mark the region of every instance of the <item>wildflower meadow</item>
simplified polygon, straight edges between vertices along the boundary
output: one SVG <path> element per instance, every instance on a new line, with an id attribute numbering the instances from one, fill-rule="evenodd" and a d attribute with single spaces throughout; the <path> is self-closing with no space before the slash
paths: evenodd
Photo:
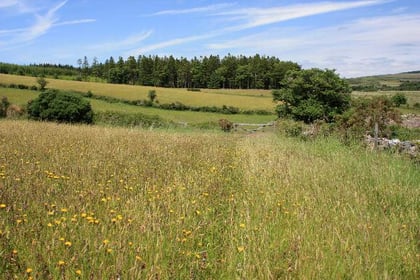
<path id="1" fill-rule="evenodd" d="M 332 138 L 302 141 L 285 137 L 273 132 L 246 135 L 217 132 L 128 129 L 5 120 L 0 122 L 0 279 L 344 279 L 418 279 L 420 275 L 420 256 L 419 252 L 420 174 L 418 167 L 408 160 L 384 153 L 373 153 L 361 147 L 346 146 Z"/>

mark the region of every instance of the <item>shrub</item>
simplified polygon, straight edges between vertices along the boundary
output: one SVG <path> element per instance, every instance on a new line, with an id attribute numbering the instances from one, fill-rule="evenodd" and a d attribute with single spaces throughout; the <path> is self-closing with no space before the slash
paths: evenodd
<path id="1" fill-rule="evenodd" d="M 233 123 L 226 119 L 220 119 L 219 121 L 219 125 L 221 129 L 225 132 L 230 132 L 233 127 Z"/>
<path id="2" fill-rule="evenodd" d="M 152 103 L 153 103 L 155 99 L 157 96 L 157 95 L 155 90 L 149 90 L 148 95 L 149 98 Z"/>
<path id="3" fill-rule="evenodd" d="M 4 97 L 1 99 L 0 106 L 0 117 L 6 117 L 7 113 L 7 110 L 10 105 L 10 103 L 7 98 L 8 97 Z"/>
<path id="4" fill-rule="evenodd" d="M 396 107 L 399 107 L 404 104 L 407 104 L 407 100 L 406 96 L 402 93 L 397 93 L 391 97 L 391 100 Z"/>
<path id="5" fill-rule="evenodd" d="M 50 90 L 40 94 L 38 98 L 28 103 L 28 113 L 30 118 L 37 120 L 42 120 L 72 123 L 92 123 L 93 114 L 90 103 L 82 98 L 82 97 L 65 93 L 59 93 L 58 91 Z"/>
<path id="6" fill-rule="evenodd" d="M 310 70 L 288 71 L 282 83 L 282 89 L 273 91 L 273 100 L 282 102 L 278 106 L 276 111 L 279 117 L 285 117 L 290 116 L 297 120 L 303 121 L 307 123 L 311 123 L 320 119 L 330 122 L 334 120 L 334 116 L 343 112 L 350 106 L 350 94 L 351 90 L 346 81 L 342 79 L 332 70 L 308 69 Z"/>
<path id="7" fill-rule="evenodd" d="M 401 117 L 399 112 L 392 108 L 393 103 L 390 99 L 382 96 L 381 96 L 370 99 L 358 99 L 353 102 L 352 108 L 337 118 L 338 127 L 343 140 L 347 143 L 349 140 L 362 139 L 366 134 L 374 136 L 375 123 L 378 127 L 378 137 L 390 137 L 391 132 L 389 128 L 391 124 L 397 124 L 401 122 Z"/>
<path id="8" fill-rule="evenodd" d="M 24 108 L 21 107 L 13 104 L 7 108 L 6 116 L 9 118 L 18 118 L 23 116 L 25 112 Z"/>
<path id="9" fill-rule="evenodd" d="M 39 88 L 41 91 L 45 89 L 47 84 L 48 84 L 48 81 L 43 77 L 39 77 L 37 80 L 37 82 L 39 86 Z"/>

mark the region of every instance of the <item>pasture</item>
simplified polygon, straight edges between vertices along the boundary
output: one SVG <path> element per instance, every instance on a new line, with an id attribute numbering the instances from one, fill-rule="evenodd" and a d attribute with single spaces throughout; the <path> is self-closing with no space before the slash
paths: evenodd
<path id="1" fill-rule="evenodd" d="M 157 96 L 157 100 L 161 103 L 169 103 L 180 102 L 187 105 L 194 106 L 215 106 L 222 107 L 222 105 L 239 107 L 244 110 L 261 110 L 274 111 L 275 104 L 273 103 L 270 91 L 254 90 L 213 90 L 207 89 L 200 91 L 187 91 L 187 89 L 163 88 L 148 87 L 142 86 L 121 85 L 104 83 L 86 82 L 64 80 L 52 79 L 45 79 L 48 81 L 47 88 L 71 91 L 76 91 L 85 93 L 89 91 L 96 95 L 112 97 L 128 100 L 137 100 L 148 99 L 148 92 L 155 89 Z M 0 74 L 0 83 L 7 84 L 21 84 L 29 86 L 37 85 L 36 78 L 32 77 Z"/>
<path id="2" fill-rule="evenodd" d="M 420 274 L 419 235 L 420 192 L 418 185 L 420 174 L 418 167 L 406 159 L 383 153 L 372 153 L 363 148 L 344 146 L 332 137 L 306 142 L 284 137 L 273 132 L 248 136 L 211 132 L 153 131 L 3 120 L 0 124 L 0 277 L 4 279 L 269 279 L 418 279 Z"/>

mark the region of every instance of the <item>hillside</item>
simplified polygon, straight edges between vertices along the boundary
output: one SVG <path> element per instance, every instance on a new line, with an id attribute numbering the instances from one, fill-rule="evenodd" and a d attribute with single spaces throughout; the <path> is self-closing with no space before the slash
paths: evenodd
<path id="1" fill-rule="evenodd" d="M 234 122 L 245 123 L 266 123 L 275 119 L 274 110 L 275 104 L 272 100 L 271 91 L 263 90 L 241 90 L 205 89 L 198 91 L 189 91 L 185 89 L 164 88 L 113 84 L 52 79 L 48 79 L 47 88 L 85 94 L 89 92 L 93 94 L 98 98 L 88 98 L 95 112 L 108 112 L 108 111 L 131 114 L 139 113 L 150 116 L 159 116 L 162 120 L 178 123 L 187 123 L 202 126 L 214 126 L 219 119 L 226 118 Z M 38 96 L 39 91 L 19 89 L 19 85 L 30 87 L 38 85 L 35 77 L 0 74 L 0 83 L 5 86 L 0 88 L 0 97 L 6 97 L 14 104 L 25 106 L 28 101 Z M 266 114 L 227 114 L 207 112 L 197 112 L 185 110 L 164 110 L 156 108 L 130 105 L 127 102 L 148 99 L 149 90 L 155 90 L 159 104 L 181 103 L 188 106 L 213 106 L 219 108 L 231 106 L 243 111 L 261 110 Z M 97 99 L 104 96 L 103 100 Z"/>
<path id="2" fill-rule="evenodd" d="M 391 86 L 396 86 L 400 85 L 402 81 L 411 82 L 420 82 L 420 71 L 411 71 L 413 72 L 408 72 L 393 74 L 381 75 L 371 76 L 367 76 L 347 79 L 351 86 L 358 85 L 368 85 L 375 84 Z"/>

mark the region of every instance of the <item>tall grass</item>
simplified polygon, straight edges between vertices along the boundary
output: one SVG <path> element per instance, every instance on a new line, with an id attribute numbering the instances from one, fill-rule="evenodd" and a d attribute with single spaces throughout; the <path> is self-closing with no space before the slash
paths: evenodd
<path id="1" fill-rule="evenodd" d="M 69 279 L 190 279 L 267 279 L 290 278 L 317 279 L 368 278 L 417 279 L 420 272 L 418 245 L 419 239 L 419 169 L 408 161 L 383 154 L 375 154 L 360 148 L 348 148 L 331 138 L 310 142 L 300 142 L 270 134 L 257 134 L 250 136 L 216 133 L 197 133 L 163 132 L 11 121 L 0 121 L 0 278 Z"/>

